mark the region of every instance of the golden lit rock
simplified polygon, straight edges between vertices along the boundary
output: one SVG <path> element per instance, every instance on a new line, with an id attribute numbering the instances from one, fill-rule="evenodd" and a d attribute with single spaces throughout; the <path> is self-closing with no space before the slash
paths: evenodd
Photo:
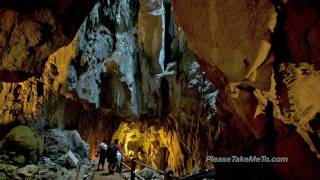
<path id="1" fill-rule="evenodd" d="M 119 139 L 120 144 L 121 144 L 126 155 L 135 157 L 142 161 L 155 167 L 165 168 L 165 163 L 167 163 L 168 167 L 177 172 L 182 172 L 184 165 L 181 163 L 184 162 L 184 156 L 182 151 L 180 147 L 180 143 L 177 134 L 174 130 L 167 130 L 162 127 L 158 127 L 152 126 L 148 127 L 143 124 L 139 122 L 135 123 L 130 123 L 122 122 L 119 127 L 115 134 L 113 135 L 113 139 Z"/>
<path id="2" fill-rule="evenodd" d="M 270 40 L 270 36 L 276 23 L 276 15 L 272 2 L 267 0 L 257 1 L 234 0 L 230 1 L 219 0 L 215 1 L 206 0 L 194 1 L 189 1 L 175 0 L 174 3 L 178 22 L 186 33 L 189 45 L 196 54 L 207 61 L 207 63 L 216 65 L 227 77 L 231 81 L 239 82 L 244 81 L 250 81 L 255 82 L 258 78 L 260 73 L 266 69 L 259 69 L 266 59 L 271 47 Z"/>
<path id="3" fill-rule="evenodd" d="M 78 39 L 76 36 L 73 41 L 68 46 L 61 48 L 49 57 L 44 71 L 42 76 L 38 78 L 37 77 L 33 77 L 23 82 L 17 83 L 3 83 L 3 87 L 0 93 L 1 96 L 0 101 L 0 114 L 1 118 L 0 123 L 4 125 L 11 123 L 17 119 L 22 122 L 27 121 L 32 121 L 38 117 L 42 115 L 41 110 L 47 103 L 48 99 L 52 98 L 52 93 L 57 94 L 66 90 L 66 83 L 70 62 L 76 51 Z M 62 119 L 58 118 L 54 118 L 61 121 Z"/>
<path id="4" fill-rule="evenodd" d="M 162 46 L 163 27 L 162 27 L 164 22 L 163 21 L 162 15 L 163 7 L 162 0 L 155 0 L 157 1 L 149 0 L 142 0 L 141 3 L 141 8 L 139 13 L 138 28 L 139 39 L 143 46 L 146 53 L 149 57 L 159 57 L 160 50 Z"/>
<path id="5" fill-rule="evenodd" d="M 25 80 L 42 72 L 45 64 L 49 55 L 53 53 L 62 46 L 64 46 L 71 42 L 81 24 L 95 3 L 97 1 L 92 1 L 76 0 L 78 1 L 62 0 L 48 2 L 32 1 L 28 0 L 23 2 L 16 3 L 16 2 L 4 0 L 0 4 L 0 17 L 1 15 L 0 24 L 0 80 L 8 82 L 20 82 Z"/>

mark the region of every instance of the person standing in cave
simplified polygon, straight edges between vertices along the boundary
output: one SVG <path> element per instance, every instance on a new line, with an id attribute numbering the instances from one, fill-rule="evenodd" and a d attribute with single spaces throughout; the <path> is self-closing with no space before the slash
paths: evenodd
<path id="1" fill-rule="evenodd" d="M 111 143 L 113 144 L 110 144 L 107 150 L 107 157 L 109 174 L 113 174 L 113 172 L 115 167 L 116 161 L 117 163 L 116 156 L 116 152 L 115 143 Z"/>
<path id="2" fill-rule="evenodd" d="M 123 156 L 123 154 L 120 147 L 119 142 L 118 144 L 119 140 L 117 139 L 115 139 L 113 144 L 110 144 L 108 149 L 107 152 L 107 157 L 109 173 L 111 174 L 113 173 L 116 166 L 117 166 L 117 170 L 118 172 L 120 168 L 119 166 L 118 168 L 117 164 L 122 164 L 120 163 L 122 162 L 118 163 L 118 156 L 117 152 L 120 152 Z"/>
<path id="3" fill-rule="evenodd" d="M 105 161 L 107 157 L 107 150 L 108 148 L 107 141 L 105 138 L 102 143 L 99 146 L 99 147 L 98 151 L 99 155 L 98 170 L 100 170 L 99 168 L 101 164 L 102 166 L 102 171 L 104 168 Z"/>
<path id="4" fill-rule="evenodd" d="M 117 157 L 116 160 L 117 160 L 116 167 L 116 171 L 120 173 L 122 168 L 122 164 L 121 164 L 124 154 L 124 153 L 121 149 L 121 147 L 119 143 L 119 141 L 117 138 L 114 143 L 115 144 L 116 156 Z"/>

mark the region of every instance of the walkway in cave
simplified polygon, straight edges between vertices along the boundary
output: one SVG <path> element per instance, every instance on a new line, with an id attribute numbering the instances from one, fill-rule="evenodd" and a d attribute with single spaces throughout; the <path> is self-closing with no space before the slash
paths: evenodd
<path id="1" fill-rule="evenodd" d="M 93 180 L 125 180 L 125 178 L 118 173 L 115 172 L 114 174 L 108 174 L 108 171 L 106 170 L 102 171 L 96 171 L 93 177 Z"/>
<path id="2" fill-rule="evenodd" d="M 108 174 L 108 164 L 106 161 L 104 168 L 104 170 L 102 171 L 95 171 L 93 176 L 93 180 L 125 180 L 125 178 L 120 174 L 116 172 L 113 174 Z M 99 159 L 96 159 L 95 164 L 94 170 L 95 169 L 97 169 L 97 164 L 98 164 L 97 160 Z"/>

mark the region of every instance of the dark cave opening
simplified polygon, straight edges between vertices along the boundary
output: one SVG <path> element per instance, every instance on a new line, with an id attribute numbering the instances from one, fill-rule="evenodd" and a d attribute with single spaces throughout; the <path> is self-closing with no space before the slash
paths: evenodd
<path id="1" fill-rule="evenodd" d="M 44 94 L 44 83 L 39 81 L 37 81 L 37 86 L 36 84 L 37 89 L 36 87 L 37 93 L 38 96 L 43 96 Z"/>
<path id="2" fill-rule="evenodd" d="M 172 14 L 171 9 L 172 7 L 170 3 L 166 2 L 164 3 L 165 13 L 165 54 L 164 65 L 164 69 L 166 69 L 168 63 L 175 61 L 172 59 L 171 58 L 171 48 L 172 38 L 170 32 L 171 20 L 171 16 Z"/>
<path id="3" fill-rule="evenodd" d="M 170 111 L 170 97 L 169 93 L 170 91 L 169 82 L 165 79 L 167 78 L 162 78 L 161 81 L 160 86 L 160 90 L 161 104 L 162 112 L 160 116 L 162 117 L 166 117 L 167 115 Z"/>

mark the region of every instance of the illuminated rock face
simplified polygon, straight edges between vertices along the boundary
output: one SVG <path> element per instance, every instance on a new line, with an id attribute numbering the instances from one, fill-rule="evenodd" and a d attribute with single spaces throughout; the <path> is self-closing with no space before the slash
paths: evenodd
<path id="1" fill-rule="evenodd" d="M 208 66 L 206 70 L 210 73 L 210 65 L 215 65 L 221 70 L 228 80 L 232 82 L 241 82 L 245 81 L 257 83 L 257 86 L 268 88 L 270 80 L 262 79 L 257 79 L 268 70 L 267 64 L 262 66 L 268 55 L 271 47 L 270 40 L 270 34 L 275 26 L 276 20 L 276 14 L 271 1 L 242 1 L 232 0 L 227 2 L 222 0 L 215 1 L 205 0 L 198 1 L 188 1 L 186 4 L 179 1 L 173 1 L 176 3 L 175 10 L 179 24 L 183 27 L 187 35 L 189 44 L 192 49 L 197 55 L 206 60 Z"/>
<path id="2" fill-rule="evenodd" d="M 186 174 L 200 165 L 213 145 L 213 141 L 218 128 L 219 122 L 215 118 L 215 101 L 218 91 L 202 72 L 193 54 L 187 46 L 184 33 L 176 26 L 171 9 L 171 4 L 166 1 L 142 1 L 142 5 L 133 0 L 123 1 L 102 1 L 97 3 L 79 29 L 77 34 L 69 45 L 61 48 L 49 56 L 42 74 L 33 77 L 23 82 L 17 83 L 2 82 L 0 94 L 0 123 L 4 133 L 17 124 L 27 124 L 37 129 L 56 127 L 78 130 L 84 140 L 90 144 L 90 156 L 94 158 L 94 148 L 104 138 L 110 139 L 120 138 L 123 145 L 128 146 L 126 150 L 138 155 L 140 145 L 144 153 L 140 159 L 162 169 L 168 166 L 178 174 Z M 138 138 L 126 139 L 125 133 L 133 134 Z M 145 142 L 150 136 L 154 139 Z M 156 140 L 160 134 L 162 139 Z"/>
<path id="3" fill-rule="evenodd" d="M 0 81 L 19 82 L 42 72 L 48 56 L 62 46 L 67 45 L 72 39 L 86 16 L 90 11 L 96 1 L 77 0 L 77 1 L 66 0 L 52 1 L 45 1 L 27 0 L 23 2 L 5 0 L 0 2 L 0 14 L 1 18 L 0 23 Z"/>
<path id="4" fill-rule="evenodd" d="M 109 139 L 119 138 L 127 151 L 131 151 L 149 163 L 162 168 L 168 165 L 179 174 L 184 174 L 200 164 L 209 152 L 219 156 L 252 154 L 276 156 L 287 156 L 290 161 L 286 164 L 270 164 L 258 166 L 244 166 L 237 164 L 216 164 L 217 175 L 225 178 L 269 179 L 274 178 L 295 179 L 319 179 L 319 111 L 319 2 L 298 0 L 280 1 L 258 0 L 253 1 L 239 0 L 172 0 L 175 9 L 171 9 L 170 1 L 154 0 L 141 0 L 141 4 L 134 0 L 114 1 L 102 1 L 96 4 L 84 23 L 80 26 L 89 9 L 93 7 L 93 1 L 51 2 L 44 1 L 35 6 L 36 1 L 29 0 L 19 6 L 13 2 L 1 1 L 0 40 L 0 81 L 15 82 L 30 78 L 22 83 L 0 83 L 0 122 L 4 133 L 17 124 L 27 124 L 36 128 L 55 127 L 78 129 L 82 137 L 93 147 L 105 137 Z M 194 59 L 196 59 L 206 75 L 219 89 L 217 101 L 217 116 L 214 116 L 217 91 L 203 75 Z M 56 51 L 60 46 L 68 44 L 77 31 L 77 35 L 69 45 Z M 86 11 L 72 12 L 85 7 Z M 45 65 L 46 57 L 55 51 L 50 57 Z M 91 157 L 95 150 L 91 148 Z"/>
<path id="5" fill-rule="evenodd" d="M 194 1 L 173 0 L 177 23 L 185 30 L 190 48 L 200 57 L 199 62 L 211 81 L 216 84 L 220 92 L 217 103 L 218 109 L 218 119 L 222 121 L 224 125 L 220 135 L 215 144 L 215 155 L 249 154 L 263 154 L 288 156 L 289 160 L 288 164 L 268 164 L 262 168 L 257 167 L 217 164 L 217 174 L 223 178 L 235 178 L 239 177 L 256 178 L 275 178 L 280 177 L 285 179 L 302 178 L 306 175 L 312 179 L 318 179 L 320 175 L 316 169 L 320 166 L 319 155 L 319 125 L 319 96 L 318 92 L 319 86 L 319 14 L 320 3 L 316 1 L 291 0 L 287 1 L 270 1 L 266 0 L 252 1 L 213 1 L 207 0 Z M 301 168 L 300 163 L 309 165 Z"/>
<path id="6" fill-rule="evenodd" d="M 162 127 L 150 126 L 149 128 L 142 123 L 122 123 L 116 133 L 114 134 L 114 138 L 118 138 L 121 145 L 123 145 L 123 149 L 129 156 L 132 155 L 145 162 L 155 167 L 159 167 L 160 169 L 164 169 L 168 166 L 173 167 L 175 172 L 183 172 L 184 153 L 179 145 L 179 138 L 176 132 L 172 130 L 167 130 Z"/>

